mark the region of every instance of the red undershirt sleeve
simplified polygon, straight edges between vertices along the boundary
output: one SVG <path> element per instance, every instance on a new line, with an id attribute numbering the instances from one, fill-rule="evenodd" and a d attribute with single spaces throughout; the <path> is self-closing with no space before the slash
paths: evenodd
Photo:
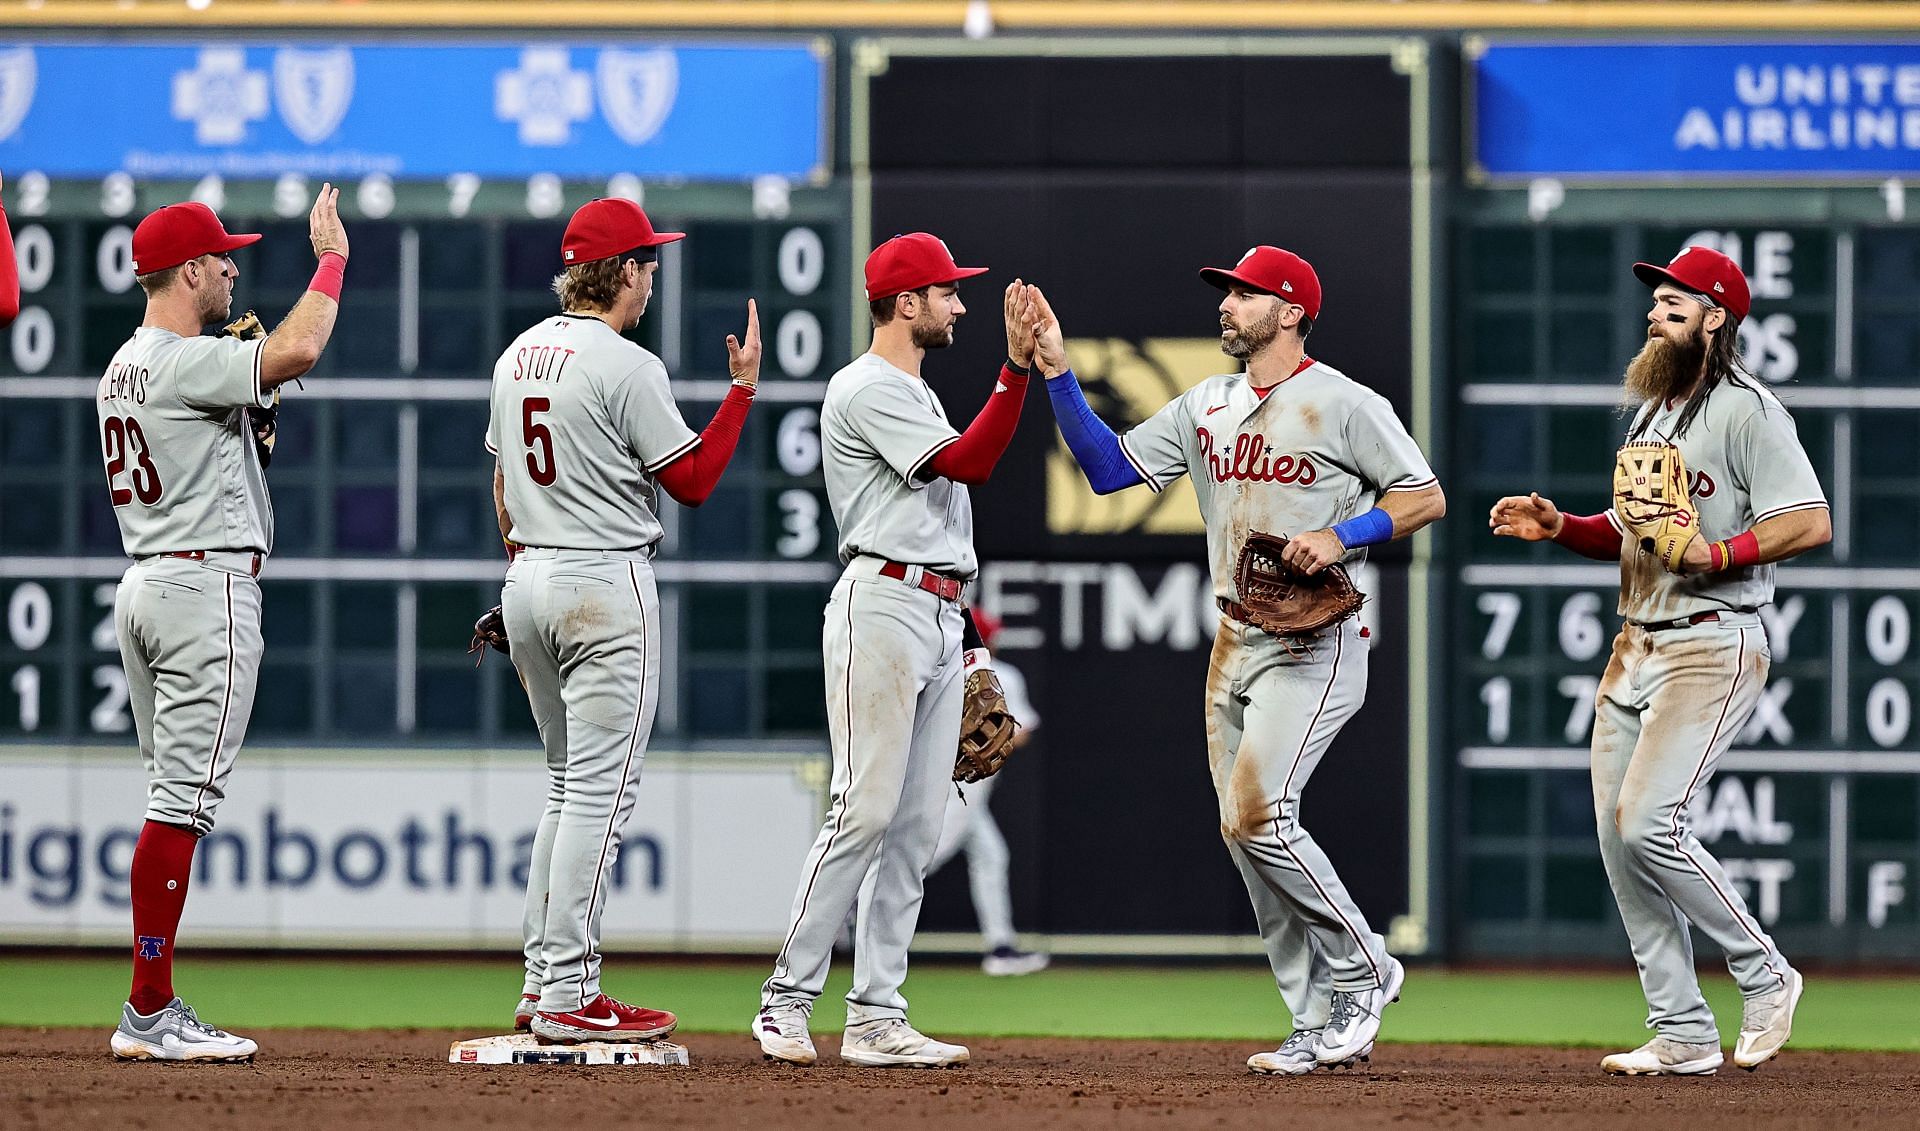
<path id="1" fill-rule="evenodd" d="M 994 391 L 971 423 L 958 439 L 938 451 L 927 464 L 928 469 L 935 475 L 972 485 L 985 483 L 1011 440 L 1021 414 L 1028 378 L 1003 365 Z"/>
<path id="2" fill-rule="evenodd" d="M 0 327 L 11 323 L 18 314 L 20 307 L 20 295 L 15 252 L 4 207 L 0 207 Z"/>
<path id="3" fill-rule="evenodd" d="M 1609 519 L 1610 511 L 1589 516 L 1563 515 L 1563 525 L 1553 541 L 1585 557 L 1596 560 L 1618 561 L 1623 541 L 1621 533 Z"/>
<path id="4" fill-rule="evenodd" d="M 656 478 L 669 495 L 684 506 L 698 507 L 710 496 L 735 450 L 755 391 L 735 383 L 729 390 L 710 422 L 700 435 L 700 442 L 685 454 L 657 470 Z"/>

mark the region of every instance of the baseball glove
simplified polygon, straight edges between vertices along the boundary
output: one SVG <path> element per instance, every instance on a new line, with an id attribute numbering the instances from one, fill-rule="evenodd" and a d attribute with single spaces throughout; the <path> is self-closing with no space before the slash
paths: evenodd
<path id="1" fill-rule="evenodd" d="M 250 406 L 246 408 L 248 424 L 254 440 L 262 469 L 270 465 L 277 435 L 277 415 L 280 403 L 280 391 L 276 388 L 273 392 L 271 405 L 267 407 Z M 217 335 L 246 340 L 256 340 L 267 336 L 267 330 L 256 312 L 248 310 L 224 326 Z"/>
<path id="2" fill-rule="evenodd" d="M 1617 451 L 1614 478 L 1614 507 L 1625 529 L 1644 551 L 1658 557 L 1669 572 L 1680 574 L 1686 549 L 1699 532 L 1699 516 L 1687 491 L 1687 472 L 1679 450 L 1669 443 L 1658 441 L 1637 441 L 1625 445 Z"/>
<path id="3" fill-rule="evenodd" d="M 990 669 L 977 668 L 966 675 L 962 727 L 953 778 L 956 782 L 971 783 L 980 781 L 998 772 L 1011 754 L 1018 724 L 1011 713 L 998 679 Z"/>
<path id="4" fill-rule="evenodd" d="M 1282 556 L 1288 537 L 1250 530 L 1237 564 L 1236 587 L 1248 622 L 1272 635 L 1285 637 L 1312 634 L 1354 616 L 1364 604 L 1365 595 L 1356 588 L 1344 567 L 1336 563 L 1311 576 L 1301 575 L 1283 563 Z"/>
<path id="5" fill-rule="evenodd" d="M 481 616 L 475 623 L 468 653 L 476 655 L 476 668 L 483 662 L 488 645 L 510 657 L 510 647 L 501 606 L 496 605 Z"/>

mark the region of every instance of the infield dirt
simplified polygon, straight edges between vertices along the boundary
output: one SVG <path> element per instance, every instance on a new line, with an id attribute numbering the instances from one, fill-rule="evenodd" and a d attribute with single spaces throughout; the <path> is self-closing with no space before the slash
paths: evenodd
<path id="1" fill-rule="evenodd" d="M 1718 1128 L 1920 1128 L 1920 1054 L 1789 1052 L 1754 1074 L 1729 1068 L 1708 1079 L 1617 1079 L 1599 1073 L 1597 1050 L 1383 1044 L 1368 1070 L 1288 1078 L 1253 1077 L 1243 1067 L 1254 1047 L 1238 1043 L 1009 1039 L 970 1040 L 975 1064 L 947 1071 L 858 1069 L 837 1062 L 837 1036 L 820 1036 L 822 1063 L 811 1070 L 766 1064 L 746 1035 L 691 1034 L 675 1038 L 691 1048 L 693 1068 L 654 1069 L 455 1066 L 445 1062 L 450 1040 L 483 1034 L 430 1030 L 350 1032 L 319 1030 L 248 1031 L 263 1047 L 253 1066 L 188 1066 L 116 1063 L 106 1049 L 108 1031 L 0 1029 L 0 1106 L 9 1128 L 353 1128 L 720 1127 L 1013 1128 L 1209 1128 L 1258 1125 L 1386 1127 Z"/>

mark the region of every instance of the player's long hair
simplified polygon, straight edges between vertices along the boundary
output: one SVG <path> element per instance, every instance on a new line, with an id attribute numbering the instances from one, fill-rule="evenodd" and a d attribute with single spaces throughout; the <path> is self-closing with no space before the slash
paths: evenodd
<path id="1" fill-rule="evenodd" d="M 1702 376 L 1690 394 L 1674 426 L 1670 439 L 1677 442 L 1687 431 L 1704 406 L 1713 389 L 1723 383 L 1747 389 L 1757 397 L 1761 396 L 1755 377 L 1741 359 L 1738 348 L 1737 324 L 1730 319 L 1710 337 Z M 1639 439 L 1646 433 L 1658 409 L 1650 404 L 1642 406 L 1627 438 L 1629 442 Z"/>

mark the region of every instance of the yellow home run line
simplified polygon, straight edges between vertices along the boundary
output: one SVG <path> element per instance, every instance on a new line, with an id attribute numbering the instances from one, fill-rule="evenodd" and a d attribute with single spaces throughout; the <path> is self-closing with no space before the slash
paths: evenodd
<path id="1" fill-rule="evenodd" d="M 1202 34 L 1254 30 L 1391 30 L 1450 31 L 1506 29 L 1561 31 L 1913 31 L 1920 26 L 1920 3 L 1892 0 L 1877 2 L 1822 2 L 1574 0 L 1546 3 L 1511 0 L 1438 0 L 1397 4 L 1379 0 L 1240 0 L 990 0 L 995 26 L 1000 31 L 1150 29 Z M 557 28 L 810 30 L 827 28 L 960 29 L 968 5 L 962 0 L 574 0 L 367 0 L 359 3 L 287 3 L 283 0 L 214 0 L 202 11 L 191 10 L 180 0 L 0 0 L 0 24 L 14 27 L 305 28 L 405 27 L 412 28 L 474 28 L 532 26 Z"/>

